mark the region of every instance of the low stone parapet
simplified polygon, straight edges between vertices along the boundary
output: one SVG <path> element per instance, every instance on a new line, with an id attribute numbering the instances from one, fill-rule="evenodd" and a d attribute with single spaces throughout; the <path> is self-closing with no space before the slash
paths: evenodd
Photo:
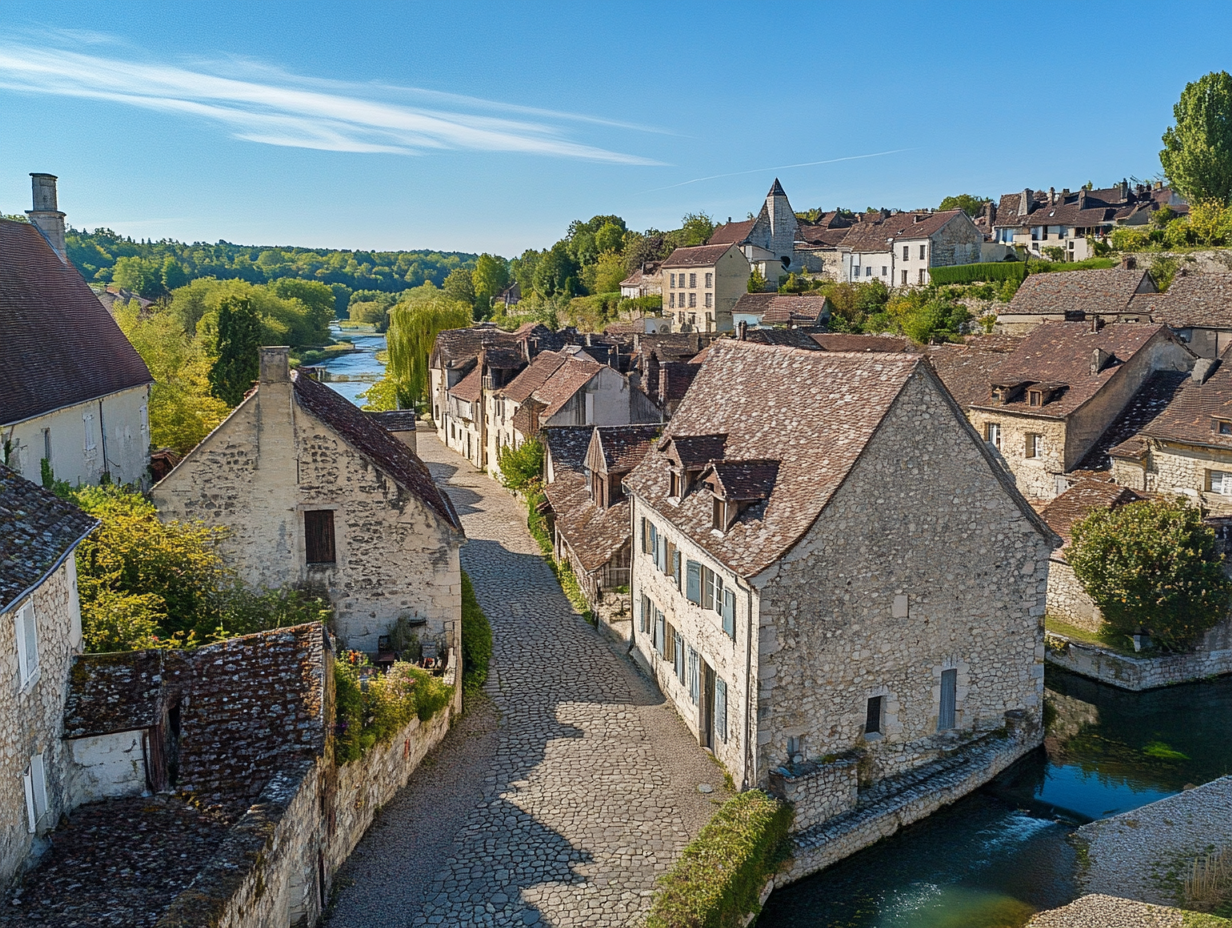
<path id="1" fill-rule="evenodd" d="M 1141 657 L 1122 654 L 1105 647 L 1078 641 L 1054 632 L 1046 632 L 1046 659 L 1050 664 L 1109 685 L 1132 691 L 1142 691 L 1232 673 L 1232 649 L 1206 650 Z"/>
<path id="2" fill-rule="evenodd" d="M 861 754 L 854 750 L 837 757 L 777 768 L 770 773 L 770 792 L 794 806 L 793 831 L 801 832 L 854 808 L 859 798 L 859 770 Z"/>

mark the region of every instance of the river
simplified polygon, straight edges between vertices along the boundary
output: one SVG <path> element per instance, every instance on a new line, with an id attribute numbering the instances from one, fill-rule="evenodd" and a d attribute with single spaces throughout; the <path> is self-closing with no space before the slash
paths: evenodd
<path id="1" fill-rule="evenodd" d="M 334 324 L 330 329 L 331 335 L 335 340 L 352 342 L 356 351 L 340 355 L 318 365 L 328 371 L 329 379 L 325 382 L 333 389 L 357 405 L 363 405 L 364 400 L 358 397 L 385 373 L 385 364 L 376 359 L 376 352 L 387 348 L 385 334 L 356 333 L 352 330 L 343 330 Z M 349 379 L 337 380 L 338 376 Z"/>
<path id="2" fill-rule="evenodd" d="M 1019 762 L 982 790 L 825 871 L 772 895 L 758 924 L 767 928 L 1019 928 L 1038 910 L 1070 902 L 1075 896 L 1076 853 L 1066 839 L 1076 825 L 1131 809 L 1232 772 L 1232 678 L 1130 694 L 1049 667 L 1046 680 L 1048 732 L 1044 748 Z"/>

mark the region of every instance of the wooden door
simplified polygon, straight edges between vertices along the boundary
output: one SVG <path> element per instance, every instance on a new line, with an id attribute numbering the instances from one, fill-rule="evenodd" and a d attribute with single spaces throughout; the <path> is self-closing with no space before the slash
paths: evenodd
<path id="1" fill-rule="evenodd" d="M 715 672 L 708 663 L 702 661 L 702 697 L 699 709 L 699 741 L 703 747 L 713 750 L 714 742 Z"/>

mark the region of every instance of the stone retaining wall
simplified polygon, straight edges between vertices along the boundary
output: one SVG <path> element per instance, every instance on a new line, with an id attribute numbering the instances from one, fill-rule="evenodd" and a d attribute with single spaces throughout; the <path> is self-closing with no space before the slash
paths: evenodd
<path id="1" fill-rule="evenodd" d="M 299 928 L 315 925 L 321 918 L 333 878 L 383 806 L 402 788 L 427 753 L 445 737 L 453 717 L 461 710 L 460 656 L 451 650 L 445 680 L 454 690 L 453 703 L 424 724 L 414 719 L 388 743 L 374 747 L 358 761 L 336 768 L 329 755 L 282 770 L 269 782 L 254 805 L 232 828 L 221 848 L 158 922 L 156 928 L 264 928 L 287 925 Z"/>
<path id="2" fill-rule="evenodd" d="M 816 762 L 776 769 L 770 773 L 770 786 L 773 793 L 792 804 L 794 809 L 793 828 L 801 832 L 854 808 L 859 798 L 859 773 L 860 755 L 856 752 L 849 752 L 829 762 Z"/>
<path id="3" fill-rule="evenodd" d="M 1094 645 L 1075 641 L 1063 635 L 1047 632 L 1046 660 L 1055 666 L 1125 690 L 1140 691 L 1232 673 L 1232 647 L 1209 649 L 1202 648 L 1189 653 L 1176 653 L 1153 657 L 1136 657 L 1122 654 Z"/>
<path id="4" fill-rule="evenodd" d="M 1043 730 L 1029 718 L 1008 718 L 1005 731 L 983 736 L 936 762 L 889 781 L 884 781 L 863 792 L 851 810 L 797 833 L 794 839 L 793 858 L 790 868 L 775 879 L 775 887 L 786 886 L 839 861 L 956 801 L 988 782 L 1042 743 Z M 805 815 L 814 814 L 806 804 Z"/>

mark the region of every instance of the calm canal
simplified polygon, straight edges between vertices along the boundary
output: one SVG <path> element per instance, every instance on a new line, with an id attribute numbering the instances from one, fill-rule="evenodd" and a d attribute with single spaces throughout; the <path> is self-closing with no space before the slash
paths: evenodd
<path id="1" fill-rule="evenodd" d="M 351 342 L 357 350 L 328 360 L 319 365 L 330 373 L 327 385 L 360 407 L 365 401 L 358 396 L 367 390 L 373 382 L 384 374 L 385 364 L 376 359 L 376 352 L 386 350 L 386 339 L 384 335 L 356 333 L 351 330 L 343 330 L 334 324 L 330 330 L 334 340 Z M 334 378 L 348 378 L 343 381 Z"/>
<path id="2" fill-rule="evenodd" d="M 1065 838 L 1077 824 L 1126 811 L 1232 772 L 1232 678 L 1133 694 L 1048 668 L 1046 699 L 1049 728 L 1044 748 L 1014 766 L 989 786 L 929 818 L 815 876 L 772 895 L 758 924 L 769 928 L 1019 928 L 1039 909 L 1058 906 L 1074 899 L 1075 852 Z"/>

